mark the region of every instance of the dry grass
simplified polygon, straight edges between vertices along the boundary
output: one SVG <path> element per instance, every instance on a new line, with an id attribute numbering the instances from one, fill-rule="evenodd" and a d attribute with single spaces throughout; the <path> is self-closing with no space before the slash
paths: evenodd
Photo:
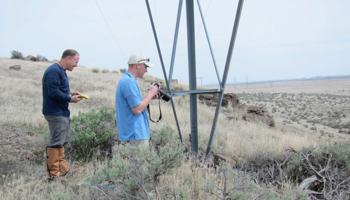
<path id="1" fill-rule="evenodd" d="M 242 101 L 247 104 L 264 106 L 272 113 L 277 122 L 275 128 L 270 128 L 263 124 L 248 122 L 241 120 L 241 114 L 232 109 L 222 109 L 226 111 L 220 115 L 213 144 L 213 150 L 240 161 L 250 160 L 262 155 L 274 157 L 279 155 L 289 148 L 299 150 L 304 147 L 315 146 L 322 144 L 335 142 L 341 140 L 350 140 L 348 135 L 338 133 L 338 129 L 330 128 L 324 124 L 307 121 L 309 119 L 314 119 L 317 114 L 323 112 L 324 104 L 330 112 L 329 118 L 335 110 L 347 110 L 341 122 L 348 122 L 350 109 L 347 92 L 350 87 L 348 81 L 343 81 L 341 89 L 331 92 L 331 86 L 322 91 L 333 93 L 343 91 L 341 99 L 339 95 L 331 96 L 322 101 L 312 102 L 312 98 L 323 97 L 314 93 L 322 89 L 309 90 L 307 86 L 305 92 L 313 90 L 313 95 L 296 96 L 290 93 L 302 91 L 302 84 L 297 83 L 297 89 L 291 89 L 292 86 L 283 88 L 283 92 L 288 90 L 290 94 L 273 96 L 275 89 L 263 90 L 240 89 L 234 88 L 234 92 L 253 92 L 239 94 Z M 7 124 L 14 126 L 25 124 L 33 126 L 45 126 L 46 123 L 41 113 L 42 100 L 41 85 L 41 79 L 44 71 L 50 63 L 45 63 L 5 59 L 0 59 L 0 78 L 1 84 L 0 126 Z M 84 165 L 74 164 L 74 176 L 64 178 L 49 185 L 45 180 L 44 163 L 44 158 L 41 166 L 28 161 L 22 174 L 6 174 L 1 178 L 3 186 L 0 192 L 0 199 L 66 199 L 65 195 L 75 199 L 90 199 L 96 195 L 103 200 L 103 193 L 80 186 L 85 177 L 107 163 L 89 163 Z M 101 73 L 94 73 L 91 68 L 81 67 L 68 74 L 72 91 L 77 90 L 88 95 L 92 98 L 69 106 L 73 116 L 81 112 L 86 112 L 103 107 L 114 108 L 115 87 L 122 73 L 105 72 Z M 217 199 L 214 194 L 210 197 L 206 197 L 204 193 L 193 194 L 194 191 L 202 191 L 209 179 L 216 181 L 211 169 L 193 168 L 190 163 L 186 163 L 177 169 L 173 173 L 162 176 L 161 183 L 165 185 L 171 184 L 183 189 L 185 194 L 191 194 L 188 199 L 195 197 L 199 199 Z M 202 150 L 206 149 L 213 119 L 214 109 L 198 103 L 199 145 Z M 190 122 L 189 106 L 187 97 L 175 97 L 175 103 L 184 143 L 189 146 Z M 151 123 L 151 128 L 154 132 L 164 125 L 168 125 L 176 131 L 176 127 L 170 103 L 161 102 L 163 119 L 160 123 L 155 124 Z M 152 102 L 152 118 L 158 117 L 158 102 Z M 139 80 L 143 92 L 148 87 L 151 77 L 147 76 L 145 81 Z M 16 64 L 22 66 L 22 71 L 9 71 L 9 66 Z M 299 117 L 303 115 L 310 115 L 299 122 L 293 121 L 290 117 Z M 185 185 L 187 178 L 192 178 L 191 185 Z M 254 185 L 256 191 L 262 192 L 258 185 Z M 313 105 L 302 111 L 303 106 Z M 241 180 L 241 175 L 236 175 L 237 180 Z M 262 90 L 267 93 L 255 93 Z M 294 186 L 287 184 L 286 188 Z M 233 115 L 233 119 L 226 118 Z M 61 195 L 55 191 L 63 192 Z M 282 92 L 276 88 L 276 92 Z M 316 130 L 310 128 L 316 126 Z M 301 101 L 298 105 L 294 103 Z M 306 103 L 309 101 L 314 104 Z"/>
<path id="2" fill-rule="evenodd" d="M 21 174 L 17 174 L 3 175 L 2 180 L 7 184 L 2 185 L 0 192 L 0 198 L 3 199 L 82 199 L 103 199 L 98 196 L 103 197 L 103 193 L 95 188 L 85 186 L 85 180 L 87 176 L 91 176 L 97 169 L 106 165 L 106 163 L 101 163 L 96 162 L 92 163 L 82 164 L 75 163 L 71 166 L 74 171 L 74 177 L 71 176 L 63 177 L 49 183 L 46 178 L 48 176 L 44 170 L 45 165 L 32 165 L 28 164 L 23 166 L 25 172 Z"/>
<path id="3" fill-rule="evenodd" d="M 277 155 L 289 148 L 299 150 L 304 147 L 315 146 L 329 142 L 329 136 L 311 132 L 295 128 L 293 129 L 286 126 L 278 126 L 275 128 L 270 128 L 263 124 L 247 122 L 242 120 L 231 120 L 227 119 L 226 114 L 221 114 L 217 125 L 216 136 L 213 142 L 213 150 L 218 153 L 222 153 L 235 159 L 242 159 L 244 160 L 253 158 L 258 154 L 263 154 L 272 156 Z M 198 121 L 199 126 L 198 129 L 199 145 L 202 150 L 206 150 L 211 129 L 213 118 L 214 108 L 209 108 L 203 104 L 198 104 Z M 190 132 L 189 105 L 181 103 L 182 101 L 187 102 L 186 98 L 181 98 L 176 100 L 177 113 L 184 141 L 188 141 Z M 175 131 L 176 129 L 175 121 L 172 114 L 173 112 L 170 105 L 162 102 L 163 121 L 157 124 L 153 125 L 152 129 L 157 129 L 164 125 L 170 125 Z M 158 116 L 158 111 L 157 104 L 152 104 L 152 117 L 155 118 Z M 230 113 L 239 117 L 240 113 L 234 113 L 231 109 Z M 334 138 L 333 141 L 338 140 Z"/>
<path id="4" fill-rule="evenodd" d="M 42 105 L 42 96 L 41 81 L 44 71 L 50 63 L 31 62 L 29 61 L 5 59 L 0 59 L 0 78 L 1 82 L 0 89 L 1 91 L 0 96 L 1 102 L 0 111 L 2 114 L 0 117 L 0 122 L 12 123 L 39 124 L 46 123 L 41 113 Z M 91 100 L 81 102 L 70 106 L 72 115 L 76 115 L 79 112 L 85 112 L 102 107 L 114 107 L 114 89 L 119 77 L 119 75 L 115 73 L 108 73 L 98 74 L 92 73 L 90 69 L 85 67 L 80 67 L 71 72 L 67 72 L 70 79 L 70 83 L 71 91 L 79 91 L 88 94 L 91 98 Z M 18 71 L 9 70 L 9 66 L 16 64 L 21 65 L 22 69 Z"/>

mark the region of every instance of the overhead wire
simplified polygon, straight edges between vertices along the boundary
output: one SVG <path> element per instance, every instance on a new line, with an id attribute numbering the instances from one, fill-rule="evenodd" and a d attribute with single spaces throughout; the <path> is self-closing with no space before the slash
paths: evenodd
<path id="1" fill-rule="evenodd" d="M 212 59 L 215 70 L 217 76 L 218 82 L 220 85 L 220 90 L 222 89 L 220 76 L 219 73 L 217 66 L 213 49 L 211 44 L 207 27 L 205 21 L 205 17 L 202 11 L 201 5 L 199 1 L 200 0 L 197 0 L 197 3 L 198 7 L 202 22 L 205 33 L 205 34 L 207 41 L 210 52 Z"/>
<path id="2" fill-rule="evenodd" d="M 97 0 L 94 0 L 95 6 L 96 4 L 97 9 L 102 17 L 102 21 L 103 20 L 106 27 L 110 34 L 112 39 L 115 44 L 118 51 L 119 51 L 119 52 L 118 56 L 119 54 L 120 62 L 124 61 L 123 60 L 123 51 L 121 51 L 117 37 L 112 28 L 112 27 L 109 22 L 107 18 L 102 9 Z"/>

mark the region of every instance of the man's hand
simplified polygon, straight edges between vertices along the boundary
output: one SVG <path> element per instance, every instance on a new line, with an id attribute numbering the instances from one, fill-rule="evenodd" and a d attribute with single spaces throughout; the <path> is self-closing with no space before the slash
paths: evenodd
<path id="1" fill-rule="evenodd" d="M 71 99 L 70 102 L 75 103 L 79 102 L 81 99 L 80 98 L 80 94 L 74 93 L 76 94 L 72 93 Z"/>
<path id="2" fill-rule="evenodd" d="M 146 109 L 147 106 L 150 102 L 159 92 L 159 87 L 155 85 L 151 85 L 148 92 L 147 96 L 144 98 L 143 99 L 139 105 L 133 108 L 132 107 L 132 112 L 136 115 L 140 114 L 144 109 Z"/>
<path id="3" fill-rule="evenodd" d="M 153 98 L 151 99 L 157 98 L 157 96 L 159 93 L 159 86 L 158 86 L 154 84 L 152 86 L 151 84 L 148 94 L 149 95 Z"/>
<path id="4" fill-rule="evenodd" d="M 76 91 L 71 93 L 72 97 L 74 95 L 80 95 L 80 92 Z"/>

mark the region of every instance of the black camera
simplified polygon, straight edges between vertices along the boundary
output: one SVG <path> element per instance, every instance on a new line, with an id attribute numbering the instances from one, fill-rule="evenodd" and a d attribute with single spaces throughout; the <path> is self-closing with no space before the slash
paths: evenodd
<path id="1" fill-rule="evenodd" d="M 160 89 L 159 91 L 158 98 L 160 98 L 165 101 L 168 102 L 170 99 L 171 98 L 167 93 Z M 159 83 L 153 83 L 153 85 L 156 85 L 159 89 L 160 87 Z"/>

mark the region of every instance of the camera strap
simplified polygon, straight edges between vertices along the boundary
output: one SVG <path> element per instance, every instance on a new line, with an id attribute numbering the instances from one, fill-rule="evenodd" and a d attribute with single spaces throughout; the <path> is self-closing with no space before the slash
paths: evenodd
<path id="1" fill-rule="evenodd" d="M 158 120 L 154 120 L 151 118 L 150 105 L 149 103 L 147 106 L 147 108 L 149 116 L 150 122 L 151 120 L 154 124 L 155 123 L 159 122 L 162 118 L 162 113 L 160 103 L 160 98 L 158 102 L 159 108 L 159 115 Z"/>

